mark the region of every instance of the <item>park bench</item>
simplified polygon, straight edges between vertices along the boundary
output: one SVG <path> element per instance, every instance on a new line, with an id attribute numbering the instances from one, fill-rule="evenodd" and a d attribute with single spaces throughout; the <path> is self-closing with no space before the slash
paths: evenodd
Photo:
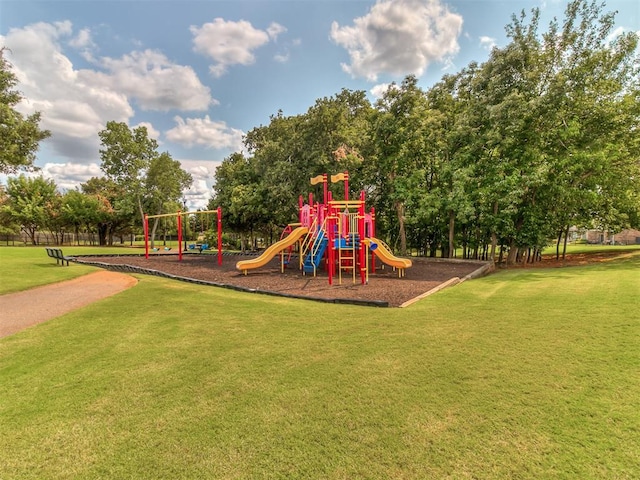
<path id="1" fill-rule="evenodd" d="M 46 247 L 47 255 L 50 257 L 55 259 L 57 264 L 65 266 L 65 261 L 68 267 L 71 257 L 64 256 L 63 251 L 59 248 Z"/>

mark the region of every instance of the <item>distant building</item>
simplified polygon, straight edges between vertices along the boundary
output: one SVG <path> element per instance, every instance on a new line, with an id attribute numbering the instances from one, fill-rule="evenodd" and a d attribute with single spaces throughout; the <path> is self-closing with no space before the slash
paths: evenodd
<path id="1" fill-rule="evenodd" d="M 615 233 L 607 231 L 592 229 L 578 229 L 575 227 L 570 228 L 570 240 L 573 241 L 582 240 L 589 244 L 605 244 L 628 245 L 640 244 L 640 230 L 634 229 L 628 229 Z"/>

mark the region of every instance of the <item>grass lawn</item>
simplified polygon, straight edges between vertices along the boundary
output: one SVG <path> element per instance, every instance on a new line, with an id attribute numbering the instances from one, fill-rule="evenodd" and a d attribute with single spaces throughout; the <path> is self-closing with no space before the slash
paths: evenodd
<path id="1" fill-rule="evenodd" d="M 319 303 L 239 293 L 145 276 L 130 290 L 0 341 L 0 479 L 132 478 L 147 479 L 257 478 L 380 479 L 474 478 L 634 479 L 640 477 L 640 251 L 619 260 L 588 267 L 507 270 L 442 291 L 405 309 L 381 309 Z M 33 275 L 50 259 L 41 252 L 16 256 L 0 249 L 2 276 L 18 262 L 24 275 Z M 60 275 L 78 266 L 51 269 Z"/>
<path id="2" fill-rule="evenodd" d="M 96 270 L 96 268 L 72 263 L 63 267 L 57 265 L 55 259 L 48 257 L 44 246 L 14 247 L 0 246 L 0 294 L 15 292 L 38 286 L 60 281 L 72 279 Z M 144 253 L 144 250 L 121 247 L 65 247 L 62 248 L 64 255 L 74 255 L 104 253 Z"/>
<path id="3" fill-rule="evenodd" d="M 566 254 L 600 253 L 615 252 L 624 252 L 640 250 L 640 245 L 615 245 L 615 246 L 595 244 L 567 244 Z M 556 246 L 551 246 L 544 249 L 543 254 L 556 256 Z M 561 244 L 559 252 L 561 257 L 563 249 Z"/>

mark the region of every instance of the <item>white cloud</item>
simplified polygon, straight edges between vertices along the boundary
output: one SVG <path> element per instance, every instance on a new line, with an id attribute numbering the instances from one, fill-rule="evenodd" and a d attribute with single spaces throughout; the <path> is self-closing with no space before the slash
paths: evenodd
<path id="1" fill-rule="evenodd" d="M 619 26 L 613 30 L 607 37 L 606 39 L 606 43 L 609 44 L 625 33 L 626 29 L 621 26 Z"/>
<path id="2" fill-rule="evenodd" d="M 222 161 L 185 160 L 181 158 L 180 162 L 183 169 L 192 175 L 193 181 L 191 188 L 184 193 L 188 206 L 189 210 L 203 209 L 207 207 L 208 202 L 212 195 L 216 167 L 220 165 Z"/>
<path id="3" fill-rule="evenodd" d="M 240 130 L 228 127 L 224 121 L 211 121 L 208 115 L 203 118 L 187 118 L 186 120 L 179 116 L 174 117 L 177 126 L 165 132 L 165 136 L 168 140 L 188 147 L 199 146 L 215 149 L 230 149 L 236 151 L 242 150 L 242 140 L 244 133 Z"/>
<path id="4" fill-rule="evenodd" d="M 355 77 L 363 77 L 371 81 L 376 81 L 379 74 L 384 73 L 396 75 L 416 74 L 420 77 L 431 63 L 445 59 L 459 52 L 458 38 L 461 33 L 463 20 L 460 15 L 450 12 L 447 7 L 438 0 L 379 0 L 371 9 L 367 15 L 354 20 L 353 26 L 339 26 L 337 22 L 332 23 L 330 35 L 331 39 L 350 53 L 350 64 L 342 64 L 343 70 Z"/>
<path id="5" fill-rule="evenodd" d="M 370 93 L 377 99 L 382 98 L 385 93 L 389 88 L 391 86 L 395 84 L 383 83 L 381 84 L 376 85 L 370 89 Z"/>
<path id="6" fill-rule="evenodd" d="M 80 49 L 92 49 L 96 47 L 96 46 L 92 39 L 90 29 L 84 28 L 79 31 L 76 36 L 69 41 L 69 45 L 75 48 Z"/>
<path id="7" fill-rule="evenodd" d="M 11 29 L 5 37 L 0 37 L 0 42 L 8 48 L 7 53 L 20 83 L 19 88 L 25 98 L 18 107 L 25 114 L 40 110 L 42 114 L 41 127 L 52 131 L 52 137 L 44 142 L 58 155 L 71 159 L 75 162 L 84 162 L 95 161 L 98 154 L 97 132 L 103 128 L 107 120 L 126 121 L 133 115 L 133 110 L 124 94 L 114 90 L 97 87 L 83 81 L 71 62 L 62 52 L 60 41 L 69 39 L 72 33 L 71 22 L 60 22 L 55 24 L 39 23 L 18 29 Z"/>
<path id="8" fill-rule="evenodd" d="M 548 8 L 550 2 L 553 5 L 557 5 L 561 3 L 563 1 L 561 0 L 550 0 L 548 3 L 547 0 L 540 0 L 540 9 L 543 10 L 547 9 Z"/>
<path id="9" fill-rule="evenodd" d="M 226 73 L 229 66 L 240 64 L 246 66 L 255 62 L 254 50 L 268 43 L 270 39 L 275 40 L 280 33 L 285 32 L 285 28 L 276 23 L 272 23 L 266 32 L 253 27 L 251 23 L 243 20 L 238 22 L 226 21 L 221 18 L 217 18 L 212 22 L 203 24 L 201 27 L 191 26 L 190 30 L 193 36 L 194 51 L 210 57 L 218 63 L 210 66 L 210 71 L 213 76 L 219 77 Z"/>
<path id="10" fill-rule="evenodd" d="M 288 52 L 283 52 L 285 53 L 276 54 L 273 59 L 279 63 L 285 63 L 289 61 L 290 57 L 290 53 Z"/>
<path id="11" fill-rule="evenodd" d="M 129 99 L 135 99 L 142 108 L 165 110 L 173 109 L 190 110 L 205 110 L 212 102 L 208 88 L 202 85 L 191 68 L 173 64 L 161 53 L 150 51 L 134 52 L 119 59 L 102 58 L 100 64 L 108 73 L 85 69 L 76 69 L 63 51 L 61 43 L 68 42 L 79 48 L 89 48 L 92 43 L 89 30 L 83 30 L 74 36 L 71 22 L 37 23 L 21 28 L 11 29 L 6 36 L 0 36 L 0 44 L 7 47 L 7 56 L 19 81 L 19 89 L 25 98 L 17 107 L 24 115 L 37 111 L 42 113 L 41 127 L 50 130 L 53 135 L 42 144 L 55 154 L 74 163 L 88 163 L 97 161 L 99 146 L 98 132 L 104 128 L 107 121 L 128 122 L 135 113 Z"/>
<path id="12" fill-rule="evenodd" d="M 88 165 L 75 163 L 47 163 L 42 168 L 41 172 L 42 176 L 49 179 L 53 179 L 59 190 L 66 191 L 79 188 L 80 184 L 84 183 L 93 177 L 99 177 L 103 176 L 98 163 L 92 163 Z"/>
<path id="13" fill-rule="evenodd" d="M 488 36 L 481 36 L 479 40 L 480 40 L 480 46 L 485 49 L 489 51 L 491 51 L 496 45 L 496 39 Z"/>
<path id="14" fill-rule="evenodd" d="M 178 65 L 170 62 L 165 55 L 157 51 L 146 50 L 144 51 L 135 51 L 118 59 L 105 57 L 99 60 L 99 65 L 109 72 L 105 73 L 87 70 L 79 70 L 79 77 L 87 83 L 109 89 L 118 90 L 130 97 L 134 98 L 143 110 L 169 111 L 175 109 L 179 110 L 202 111 L 207 110 L 210 105 L 218 103 L 210 96 L 210 89 L 202 84 L 193 69 L 189 66 Z"/>
<path id="15" fill-rule="evenodd" d="M 272 22 L 267 29 L 267 33 L 270 39 L 274 41 L 276 41 L 278 36 L 282 33 L 286 32 L 287 31 L 286 27 L 283 26 L 275 22 Z"/>
<path id="16" fill-rule="evenodd" d="M 83 58 L 88 62 L 92 63 L 95 62 L 94 53 L 97 49 L 97 45 L 93 41 L 90 29 L 86 28 L 79 31 L 77 35 L 68 42 L 70 46 L 78 50 Z"/>
<path id="17" fill-rule="evenodd" d="M 286 63 L 290 60 L 291 56 L 291 48 L 296 49 L 302 44 L 301 39 L 298 38 L 286 43 L 282 48 L 280 52 L 273 56 L 274 60 L 280 63 Z"/>

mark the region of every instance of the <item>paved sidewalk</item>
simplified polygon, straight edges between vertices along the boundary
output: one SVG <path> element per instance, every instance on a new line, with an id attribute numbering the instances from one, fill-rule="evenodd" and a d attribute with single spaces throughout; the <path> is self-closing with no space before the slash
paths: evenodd
<path id="1" fill-rule="evenodd" d="M 29 327 L 57 317 L 101 299 L 111 296 L 133 286 L 137 283 L 137 279 L 127 274 L 103 270 L 96 272 L 67 281 L 38 287 L 24 291 L 0 296 L 0 338 L 13 334 Z"/>

